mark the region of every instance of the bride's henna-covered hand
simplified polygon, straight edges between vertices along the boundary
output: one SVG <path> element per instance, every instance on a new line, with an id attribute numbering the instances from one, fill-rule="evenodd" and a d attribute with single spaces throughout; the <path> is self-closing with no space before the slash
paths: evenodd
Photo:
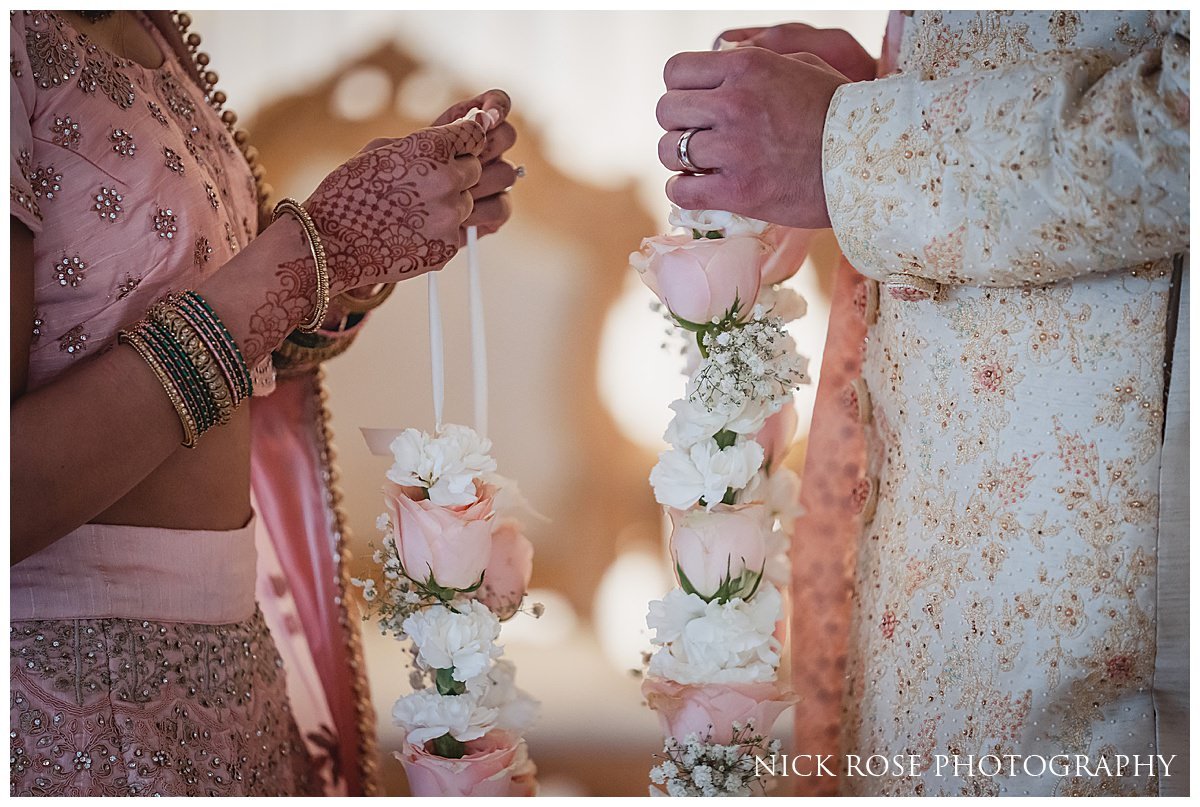
<path id="1" fill-rule="evenodd" d="M 459 120 L 449 124 L 423 129 L 398 140 L 375 141 L 325 178 L 304 205 L 319 230 L 326 251 L 332 295 L 367 284 L 393 282 L 443 266 L 461 246 L 460 228 L 473 211 L 473 199 L 469 191 L 481 177 L 480 155 L 488 141 L 483 126 L 473 120 Z M 301 269 L 284 263 L 279 270 Z"/>
<path id="2" fill-rule="evenodd" d="M 507 192 L 517 179 L 515 166 L 503 159 L 504 155 L 514 144 L 517 138 L 516 129 L 506 120 L 512 104 L 509 96 L 503 90 L 493 89 L 453 105 L 435 121 L 436 125 L 460 118 L 474 107 L 487 112 L 493 109 L 499 116 L 495 124 L 488 129 L 486 146 L 480 156 L 482 171 L 479 181 L 470 190 L 475 203 L 473 213 L 464 223 L 463 241 L 465 242 L 465 226 L 477 226 L 481 236 L 496 232 L 511 216 L 511 205 Z"/>

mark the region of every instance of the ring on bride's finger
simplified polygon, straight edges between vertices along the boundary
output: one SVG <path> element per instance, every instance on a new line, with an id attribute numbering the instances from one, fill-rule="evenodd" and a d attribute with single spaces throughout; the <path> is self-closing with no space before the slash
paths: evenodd
<path id="1" fill-rule="evenodd" d="M 702 168 L 698 166 L 690 159 L 689 148 L 691 137 L 700 129 L 696 128 L 691 128 L 684 131 L 680 137 L 677 146 L 677 154 L 679 161 L 686 171 L 693 174 L 704 174 L 710 172 L 711 169 Z"/>

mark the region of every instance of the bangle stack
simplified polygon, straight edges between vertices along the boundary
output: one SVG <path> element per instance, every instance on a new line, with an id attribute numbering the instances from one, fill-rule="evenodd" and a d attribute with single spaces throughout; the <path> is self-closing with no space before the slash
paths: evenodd
<path id="1" fill-rule="evenodd" d="M 308 321 L 298 326 L 298 330 L 310 334 L 319 328 L 327 316 L 330 304 L 330 285 L 325 252 L 319 233 L 310 215 L 297 201 L 291 198 L 283 198 L 275 207 L 272 221 L 276 221 L 283 212 L 289 213 L 299 222 L 304 230 L 316 268 L 317 290 L 317 297 L 315 309 Z"/>
<path id="2" fill-rule="evenodd" d="M 118 341 L 132 346 L 152 369 L 179 415 L 184 434 L 183 446 L 193 448 L 205 431 L 229 421 L 241 402 L 252 395 L 253 387 L 249 369 L 238 347 L 222 322 L 205 300 L 193 291 L 186 291 L 181 294 L 174 294 L 151 308 L 146 318 L 131 329 L 119 331 Z"/>

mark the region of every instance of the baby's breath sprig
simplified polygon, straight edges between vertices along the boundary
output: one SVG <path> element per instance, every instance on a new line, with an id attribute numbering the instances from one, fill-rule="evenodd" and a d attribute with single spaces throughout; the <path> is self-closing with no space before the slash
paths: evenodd
<path id="1" fill-rule="evenodd" d="M 779 753 L 781 746 L 780 740 L 768 740 L 764 735 L 756 733 L 753 723 L 742 724 L 734 723 L 730 744 L 711 743 L 711 730 L 703 740 L 695 733 L 687 735 L 681 743 L 671 736 L 665 740 L 663 753 L 655 756 L 663 761 L 650 770 L 651 783 L 664 787 L 668 796 L 677 797 L 750 796 L 753 789 L 765 794 L 767 785 L 767 777 L 759 773 L 757 760 Z"/>
<path id="2" fill-rule="evenodd" d="M 377 527 L 385 534 L 381 548 L 369 543 L 373 552 L 372 561 L 382 569 L 383 577 L 382 585 L 373 577 L 351 578 L 351 583 L 361 589 L 366 606 L 362 617 L 364 621 L 374 618 L 378 620 L 381 633 L 404 639 L 403 622 L 413 613 L 438 601 L 427 593 L 420 590 L 403 572 L 389 518 L 382 514 L 377 521 Z"/>
<path id="3" fill-rule="evenodd" d="M 749 320 L 741 324 L 732 323 L 703 333 L 704 357 L 689 385 L 688 398 L 710 411 L 739 411 L 750 402 L 761 402 L 774 410 L 800 385 L 807 382 L 806 360 L 795 351 L 792 339 L 786 332 L 783 319 L 768 316 L 761 306 L 756 306 Z"/>

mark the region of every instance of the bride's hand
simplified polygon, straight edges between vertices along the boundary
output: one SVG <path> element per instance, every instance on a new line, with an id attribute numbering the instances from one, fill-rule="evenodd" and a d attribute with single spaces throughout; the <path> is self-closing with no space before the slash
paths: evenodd
<path id="1" fill-rule="evenodd" d="M 452 258 L 462 244 L 462 228 L 475 208 L 471 189 L 481 180 L 481 158 L 488 141 L 483 118 L 479 121 L 463 119 L 417 131 L 403 138 L 375 140 L 324 179 L 304 205 L 319 230 L 326 252 L 332 294 L 365 285 L 392 282 L 439 268 Z"/>
<path id="2" fill-rule="evenodd" d="M 487 143 L 480 157 L 482 171 L 479 181 L 471 189 L 475 209 L 463 225 L 478 227 L 480 235 L 494 234 L 511 216 L 511 205 L 507 192 L 517 179 L 516 168 L 502 157 L 514 144 L 517 138 L 516 130 L 507 120 L 512 101 L 503 90 L 491 89 L 473 98 L 462 101 L 452 106 L 435 121 L 435 126 L 461 117 L 474 107 L 487 112 L 494 110 L 497 117 L 487 132 Z"/>
<path id="3" fill-rule="evenodd" d="M 848 31 L 840 29 L 823 29 L 800 23 L 788 23 L 767 27 L 759 27 L 734 29 L 723 32 L 718 39 L 736 43 L 740 46 L 760 47 L 784 55 L 808 53 L 816 56 L 852 81 L 868 81 L 874 79 L 876 74 L 876 62 Z"/>

